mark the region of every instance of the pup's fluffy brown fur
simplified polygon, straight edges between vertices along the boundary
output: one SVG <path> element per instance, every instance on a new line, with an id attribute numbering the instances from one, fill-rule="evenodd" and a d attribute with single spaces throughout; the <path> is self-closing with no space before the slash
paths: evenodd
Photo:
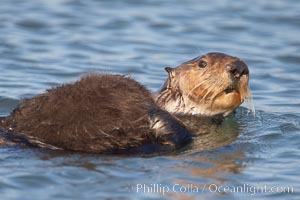
<path id="1" fill-rule="evenodd" d="M 71 84 L 65 84 L 59 87 L 49 90 L 45 93 L 29 99 L 25 99 L 13 113 L 2 122 L 1 127 L 2 131 L 11 132 L 19 136 L 23 136 L 33 143 L 40 145 L 44 143 L 63 149 L 90 152 L 111 152 L 136 147 L 152 141 L 148 139 L 153 135 L 148 118 L 148 111 L 147 107 L 156 106 L 151 94 L 145 87 L 133 80 L 125 76 L 117 75 L 108 75 L 98 74 L 83 77 L 81 80 Z"/>

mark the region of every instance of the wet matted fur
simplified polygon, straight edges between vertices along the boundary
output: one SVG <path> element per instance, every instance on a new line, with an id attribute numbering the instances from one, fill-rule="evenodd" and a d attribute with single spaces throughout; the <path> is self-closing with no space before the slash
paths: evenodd
<path id="1" fill-rule="evenodd" d="M 81 80 L 74 83 L 66 84 L 49 90 L 45 93 L 29 99 L 24 99 L 11 115 L 3 120 L 1 126 L 1 130 L 7 132 L 13 133 L 19 141 L 21 137 L 28 142 L 35 145 L 54 149 L 59 148 L 78 151 L 99 153 L 104 152 L 119 152 L 141 146 L 147 143 L 164 143 L 163 134 L 156 134 L 152 128 L 149 119 L 149 112 L 155 115 L 156 113 L 163 112 L 156 105 L 151 94 L 145 87 L 128 77 L 119 75 L 99 74 L 84 76 Z"/>

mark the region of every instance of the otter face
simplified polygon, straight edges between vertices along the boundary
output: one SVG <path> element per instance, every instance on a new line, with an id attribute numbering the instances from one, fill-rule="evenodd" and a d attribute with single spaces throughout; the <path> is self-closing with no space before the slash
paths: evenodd
<path id="1" fill-rule="evenodd" d="M 168 68 L 169 76 L 169 87 L 173 87 L 173 91 L 175 90 L 181 94 L 181 100 L 173 103 L 170 101 L 169 105 L 164 105 L 165 109 L 174 113 L 192 114 L 207 115 L 205 116 L 221 115 L 226 116 L 238 107 L 250 94 L 248 87 L 249 75 L 249 70 L 247 66 L 243 61 L 236 57 L 234 57 L 221 53 L 209 53 L 207 54 L 184 63 L 172 70 L 172 76 L 170 79 L 170 68 Z"/>

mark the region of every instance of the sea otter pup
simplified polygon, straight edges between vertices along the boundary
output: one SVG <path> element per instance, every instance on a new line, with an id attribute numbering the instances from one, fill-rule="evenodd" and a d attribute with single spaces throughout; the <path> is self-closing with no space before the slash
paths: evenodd
<path id="1" fill-rule="evenodd" d="M 175 68 L 165 68 L 168 73 L 168 78 L 158 95 L 153 95 L 143 86 L 127 76 L 104 74 L 95 74 L 86 76 L 74 83 L 64 84 L 32 98 L 23 100 L 20 104 L 11 114 L 1 120 L 0 127 L 6 140 L 25 143 L 30 145 L 55 149 L 59 149 L 97 153 L 151 153 L 159 151 L 163 152 L 172 150 L 181 146 L 192 139 L 192 134 L 180 120 L 180 115 L 226 116 L 238 107 L 249 94 L 248 86 L 249 72 L 247 65 L 238 58 L 220 53 L 209 53 L 184 63 Z"/>

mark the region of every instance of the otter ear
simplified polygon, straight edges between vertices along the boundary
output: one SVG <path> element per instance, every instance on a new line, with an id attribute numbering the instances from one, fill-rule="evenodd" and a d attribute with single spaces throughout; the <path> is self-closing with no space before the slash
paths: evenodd
<path id="1" fill-rule="evenodd" d="M 173 79 L 175 76 L 175 69 L 170 67 L 165 67 L 165 69 L 167 72 L 169 76 L 169 78 Z"/>

